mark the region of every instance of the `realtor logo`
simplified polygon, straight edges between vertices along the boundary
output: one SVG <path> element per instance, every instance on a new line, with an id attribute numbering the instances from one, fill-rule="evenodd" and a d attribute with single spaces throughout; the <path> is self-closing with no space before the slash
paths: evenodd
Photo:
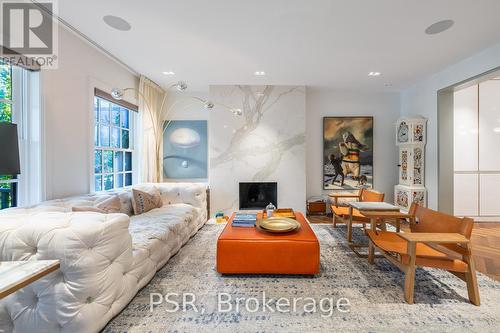
<path id="1" fill-rule="evenodd" d="M 8 57 L 11 62 L 11 57 L 22 57 L 36 60 L 39 65 L 43 67 L 54 67 L 56 44 L 57 23 L 53 16 L 55 5 L 53 1 L 38 2 L 36 3 L 20 0 L 16 1 L 8 1 L 2 1 L 1 8 L 1 15 L 2 21 L 1 25 L 2 31 L 1 35 L 3 47 L 1 51 L 3 57 Z"/>

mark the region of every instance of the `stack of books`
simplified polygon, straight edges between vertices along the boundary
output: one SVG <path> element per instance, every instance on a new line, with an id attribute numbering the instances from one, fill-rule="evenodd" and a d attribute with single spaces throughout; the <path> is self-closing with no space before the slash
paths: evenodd
<path id="1" fill-rule="evenodd" d="M 257 214 L 253 213 L 236 213 L 235 217 L 232 223 L 233 227 L 255 227 L 257 218 Z"/>

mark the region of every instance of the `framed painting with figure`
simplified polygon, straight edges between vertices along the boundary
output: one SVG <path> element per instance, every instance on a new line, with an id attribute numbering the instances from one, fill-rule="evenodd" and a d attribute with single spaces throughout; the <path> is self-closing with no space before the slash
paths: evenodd
<path id="1" fill-rule="evenodd" d="M 323 188 L 326 190 L 353 190 L 363 188 L 373 188 L 373 117 L 323 117 Z"/>
<path id="2" fill-rule="evenodd" d="M 208 179 L 207 165 L 208 157 L 207 130 L 207 120 L 173 120 L 164 122 L 163 147 L 163 154 L 164 178 L 171 179 Z"/>

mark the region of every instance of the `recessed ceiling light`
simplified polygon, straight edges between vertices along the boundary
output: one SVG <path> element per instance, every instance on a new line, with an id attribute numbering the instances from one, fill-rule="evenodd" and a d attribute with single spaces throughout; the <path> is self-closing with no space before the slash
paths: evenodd
<path id="1" fill-rule="evenodd" d="M 259 76 L 264 76 L 267 74 L 263 71 L 256 71 L 254 74 L 254 75 Z"/>
<path id="2" fill-rule="evenodd" d="M 163 72 L 162 73 L 162 74 L 167 75 L 174 75 L 176 74 L 172 71 L 165 71 Z"/>
<path id="3" fill-rule="evenodd" d="M 368 76 L 380 76 L 381 74 L 380 72 L 372 71 L 373 72 L 369 72 Z"/>
<path id="4" fill-rule="evenodd" d="M 433 35 L 441 33 L 449 29 L 454 25 L 454 21 L 449 19 L 445 20 L 442 20 L 435 23 L 431 25 L 425 29 L 425 33 L 429 35 Z"/>
<path id="5" fill-rule="evenodd" d="M 115 29 L 122 31 L 129 31 L 131 28 L 131 26 L 127 21 L 120 17 L 111 15 L 107 15 L 103 17 L 103 21 L 109 26 Z"/>

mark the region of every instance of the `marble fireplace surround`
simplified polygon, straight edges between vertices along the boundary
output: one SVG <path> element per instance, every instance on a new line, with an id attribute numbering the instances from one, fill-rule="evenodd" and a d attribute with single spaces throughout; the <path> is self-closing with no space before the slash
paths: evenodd
<path id="1" fill-rule="evenodd" d="M 268 86 L 218 85 L 209 87 L 209 97 L 217 106 L 209 113 L 209 179 L 211 190 L 211 212 L 222 211 L 227 214 L 239 209 L 239 182 L 278 182 L 278 206 L 304 211 L 306 199 L 305 116 L 305 86 Z M 238 117 L 221 107 L 217 107 L 218 103 L 241 109 L 244 115 Z"/>

